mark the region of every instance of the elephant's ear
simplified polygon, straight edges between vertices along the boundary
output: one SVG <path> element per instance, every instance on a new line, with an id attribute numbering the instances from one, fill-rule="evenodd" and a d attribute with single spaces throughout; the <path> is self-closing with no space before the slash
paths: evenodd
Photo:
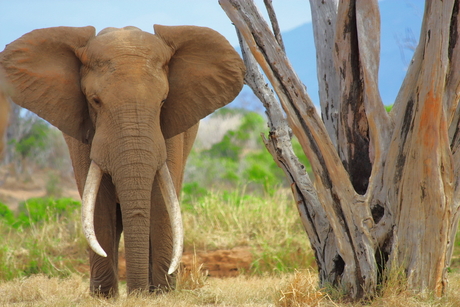
<path id="1" fill-rule="evenodd" d="M 245 71 L 245 67 L 239 55 L 224 37 L 215 31 L 208 28 L 193 26 L 166 26 L 154 25 L 155 34 L 164 40 L 173 50 L 173 54 L 169 64 L 169 93 L 161 113 L 161 126 L 165 138 L 169 138 L 186 130 L 217 109 L 229 103 L 235 98 L 242 88 Z"/>
<path id="2" fill-rule="evenodd" d="M 56 27 L 35 30 L 25 35 L 8 45 L 0 55 L 0 63 L 5 69 L 8 80 L 13 87 L 12 97 L 13 101 L 23 107 L 28 109 L 49 122 L 65 133 L 85 143 L 91 138 L 94 129 L 89 116 L 86 100 L 80 88 L 80 71 L 81 63 L 76 55 L 76 51 L 87 44 L 88 40 L 95 35 L 95 29 L 91 27 L 74 28 L 70 27 Z"/>

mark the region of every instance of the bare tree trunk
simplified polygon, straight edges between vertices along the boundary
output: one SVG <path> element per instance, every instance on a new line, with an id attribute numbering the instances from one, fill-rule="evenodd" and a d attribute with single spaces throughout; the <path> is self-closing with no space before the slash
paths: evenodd
<path id="1" fill-rule="evenodd" d="M 345 289 L 354 299 L 375 295 L 377 287 L 391 267 L 405 271 L 409 288 L 420 291 L 430 290 L 441 296 L 447 284 L 447 271 L 451 258 L 454 239 L 459 217 L 459 183 L 460 159 L 458 151 L 460 144 L 460 113 L 457 109 L 460 91 L 459 2 L 454 0 L 427 1 L 419 45 L 391 113 L 387 114 L 381 100 L 378 87 L 380 20 L 377 0 L 352 0 L 330 1 L 311 0 L 318 68 L 318 76 L 322 114 L 321 121 L 304 87 L 293 70 L 284 52 L 274 14 L 270 14 L 275 34 L 259 14 L 252 1 L 220 0 L 220 4 L 240 32 L 243 52 L 248 71 L 246 81 L 266 106 L 271 128 L 269 140 L 265 140 L 268 149 L 291 181 L 302 221 L 317 257 L 321 285 L 331 284 Z M 293 154 L 289 144 L 289 133 L 278 100 L 287 118 L 287 122 L 299 140 L 307 157 L 311 162 L 315 180 L 314 188 Z M 277 95 L 278 101 L 265 84 L 255 64 L 255 59 L 263 70 Z"/>

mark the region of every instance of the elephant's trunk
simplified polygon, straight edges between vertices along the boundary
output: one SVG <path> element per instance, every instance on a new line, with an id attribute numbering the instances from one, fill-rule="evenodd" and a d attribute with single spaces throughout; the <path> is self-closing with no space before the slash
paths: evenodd
<path id="1" fill-rule="evenodd" d="M 157 172 L 155 154 L 148 150 L 148 144 L 142 151 L 142 155 L 131 155 L 127 154 L 116 157 L 114 163 L 121 166 L 113 171 L 112 176 L 121 206 L 125 240 L 128 290 L 147 289 L 149 279 L 150 223 L 151 192 L 154 178 Z M 172 231 L 173 251 L 172 259 L 168 273 L 170 274 L 175 271 L 180 261 L 183 243 L 183 231 L 179 205 L 174 187 L 165 162 L 158 171 L 157 177 L 162 191 L 170 218 Z M 95 162 L 92 162 L 83 194 L 82 217 L 85 234 L 92 249 L 101 256 L 105 256 L 105 252 L 100 247 L 94 234 L 94 226 L 93 222 L 94 206 L 99 183 L 102 176 L 102 172 Z M 127 148 L 137 148 L 140 146 L 129 141 Z"/>
<path id="2" fill-rule="evenodd" d="M 149 283 L 150 221 L 150 203 L 151 193 L 154 177 L 156 170 L 152 170 L 148 162 L 132 161 L 127 161 L 124 165 L 111 176 L 115 185 L 119 200 L 121 209 L 123 226 L 126 256 L 127 280 L 128 291 L 139 290 L 147 290 Z"/>

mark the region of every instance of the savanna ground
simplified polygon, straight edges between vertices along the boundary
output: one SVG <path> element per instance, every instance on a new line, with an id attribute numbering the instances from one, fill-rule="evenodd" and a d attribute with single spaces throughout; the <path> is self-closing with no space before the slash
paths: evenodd
<path id="1" fill-rule="evenodd" d="M 263 117 L 255 113 L 227 110 L 218 113 L 203 123 L 186 172 L 184 188 L 182 192 L 182 206 L 185 234 L 183 265 L 178 275 L 176 288 L 170 292 L 153 295 L 140 294 L 127 297 L 124 281 L 124 262 L 120 263 L 121 290 L 119 298 L 109 300 L 92 297 L 89 293 L 89 274 L 86 242 L 80 229 L 79 198 L 69 169 L 68 158 L 57 153 L 65 152 L 65 145 L 52 135 L 60 135 L 40 124 L 23 137 L 10 140 L 7 158 L 0 167 L 0 212 L 0 306 L 273 306 L 460 306 L 460 240 L 456 240 L 456 248 L 449 276 L 449 290 L 443 298 L 436 298 L 429 293 L 414 294 L 404 289 L 404 281 L 397 269 L 389 276 L 378 297 L 371 302 L 349 303 L 345 293 L 331 288 L 319 289 L 313 253 L 299 219 L 288 187 L 283 184 L 283 176 L 263 148 L 258 138 L 258 133 L 265 130 Z"/>

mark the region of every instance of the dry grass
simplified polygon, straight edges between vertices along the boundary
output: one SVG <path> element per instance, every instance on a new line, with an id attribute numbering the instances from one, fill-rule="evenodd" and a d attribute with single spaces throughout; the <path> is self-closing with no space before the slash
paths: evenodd
<path id="1" fill-rule="evenodd" d="M 381 307 L 423 307 L 460 306 L 460 275 L 452 275 L 450 289 L 443 298 L 436 298 L 427 294 L 421 295 L 415 295 L 407 291 L 391 291 L 371 302 L 351 303 L 337 300 L 332 301 L 325 291 L 320 291 L 316 288 L 317 276 L 314 272 L 306 270 L 280 276 L 242 276 L 224 279 L 210 278 L 200 287 L 192 290 L 183 288 L 157 295 L 143 294 L 127 297 L 125 285 L 121 286 L 119 298 L 110 300 L 95 298 L 89 295 L 88 288 L 88 280 L 80 275 L 74 274 L 67 278 L 62 279 L 36 275 L 26 278 L 0 283 L 0 306 L 129 306 L 275 306 L 289 307 L 294 306 L 323 306 L 356 307 L 360 306 Z"/>
<path id="2" fill-rule="evenodd" d="M 317 275 L 309 270 L 301 272 L 297 270 L 290 279 L 284 285 L 279 292 L 278 305 L 283 307 L 300 306 L 318 306 L 323 303 L 331 302 L 329 296 L 322 290 L 318 288 L 318 280 Z"/>
<path id="3" fill-rule="evenodd" d="M 7 282 L 0 283 L 0 306 L 8 306 L 12 305 L 19 306 L 62 306 L 79 305 L 83 302 L 88 300 L 88 283 L 83 280 L 81 276 L 75 274 L 66 279 L 54 278 L 49 278 L 43 275 L 36 275 L 26 278 L 20 278 Z"/>
<path id="4" fill-rule="evenodd" d="M 450 284 L 447 293 L 441 298 L 436 297 L 430 293 L 426 293 L 416 294 L 406 289 L 403 282 L 399 281 L 399 275 L 390 276 L 390 281 L 385 284 L 379 297 L 374 298 L 372 301 L 350 302 L 336 290 L 326 289 L 317 289 L 318 279 L 317 273 L 310 270 L 303 270 L 305 271 L 295 272 L 283 281 L 275 304 L 283 307 L 306 306 L 318 306 L 357 307 L 361 306 L 378 307 L 454 307 L 460 306 L 460 273 L 452 274 L 449 277 Z"/>
<path id="5" fill-rule="evenodd" d="M 180 266 L 179 269 L 176 280 L 176 288 L 178 291 L 185 290 L 196 290 L 201 288 L 205 286 L 207 278 L 207 272 L 203 270 L 203 264 L 199 264 L 197 260 L 196 253 L 195 253 L 192 260 L 192 264 L 190 269 L 185 268 L 184 266 Z"/>
<path id="6" fill-rule="evenodd" d="M 280 278 L 272 277 L 247 277 L 241 276 L 236 278 L 222 279 L 209 279 L 204 286 L 194 290 L 181 289 L 162 294 L 152 295 L 143 294 L 127 297 L 126 292 L 126 287 L 122 286 L 120 290 L 120 298 L 108 300 L 91 297 L 88 292 L 88 281 L 76 274 L 74 274 L 68 278 L 64 279 L 46 277 L 42 275 L 35 275 L 28 278 L 5 282 L 0 284 L 0 306 L 130 306 L 207 306 L 211 305 L 226 306 L 266 306 L 274 303 L 273 295 L 277 290 L 277 286 L 280 282 Z"/>

